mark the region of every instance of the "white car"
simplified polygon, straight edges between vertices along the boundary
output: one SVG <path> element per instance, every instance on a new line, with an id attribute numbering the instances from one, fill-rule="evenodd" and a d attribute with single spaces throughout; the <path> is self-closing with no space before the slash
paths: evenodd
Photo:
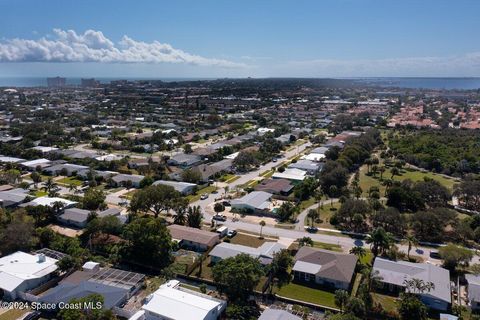
<path id="1" fill-rule="evenodd" d="M 206 194 L 202 194 L 200 198 L 202 200 L 204 200 L 208 198 L 208 194 L 204 193 Z"/>

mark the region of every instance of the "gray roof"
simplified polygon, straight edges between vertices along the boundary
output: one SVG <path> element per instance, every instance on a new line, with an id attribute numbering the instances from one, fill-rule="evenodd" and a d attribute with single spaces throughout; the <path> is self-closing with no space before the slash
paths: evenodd
<path id="1" fill-rule="evenodd" d="M 300 160 L 295 163 L 291 163 L 288 167 L 289 168 L 293 168 L 310 171 L 315 171 L 320 170 L 321 166 L 320 163 L 308 160 Z"/>
<path id="2" fill-rule="evenodd" d="M 258 319 L 259 320 L 300 320 L 303 319 L 290 313 L 284 310 L 274 309 L 269 308 L 264 310 Z"/>
<path id="3" fill-rule="evenodd" d="M 260 258 L 262 263 L 266 264 L 270 263 L 273 258 L 273 255 L 281 250 L 286 248 L 285 246 L 279 243 L 275 242 L 264 242 L 261 246 L 256 248 L 237 244 L 233 244 L 225 242 L 222 242 L 213 248 L 209 255 L 223 259 L 236 256 L 239 254 L 247 254 L 254 258 Z"/>
<path id="4" fill-rule="evenodd" d="M 471 274 L 467 274 L 466 273 L 465 278 L 468 284 L 468 298 L 470 302 L 474 301 L 476 302 L 480 302 L 480 276 L 478 275 Z"/>
<path id="5" fill-rule="evenodd" d="M 310 151 L 310 153 L 324 154 L 330 149 L 327 147 L 321 146 L 323 147 L 318 147 Z"/>
<path id="6" fill-rule="evenodd" d="M 433 297 L 451 303 L 450 276 L 449 271 L 443 268 L 431 264 L 421 263 L 414 263 L 402 261 L 392 261 L 376 257 L 373 267 L 373 272 L 378 271 L 380 277 L 382 277 L 382 282 L 404 287 L 404 281 L 415 278 L 427 282 L 432 282 L 434 285 L 434 289 L 423 295 L 429 295 Z"/>
<path id="7" fill-rule="evenodd" d="M 254 191 L 246 195 L 241 198 L 232 200 L 231 203 L 233 205 L 248 205 L 261 210 L 264 209 L 268 208 L 269 204 L 269 201 L 272 196 L 272 194 L 262 191 Z"/>
<path id="8" fill-rule="evenodd" d="M 172 157 L 171 157 L 169 161 L 170 163 L 175 162 L 182 165 L 187 166 L 192 165 L 201 161 L 201 157 L 197 155 L 193 154 L 178 153 Z"/>
<path id="9" fill-rule="evenodd" d="M 82 223 L 86 221 L 87 221 L 90 211 L 82 209 L 76 208 L 68 208 L 70 209 L 65 209 L 64 213 L 59 217 L 63 220 L 67 220 Z"/>
<path id="10" fill-rule="evenodd" d="M 111 179 L 117 183 L 130 181 L 134 183 L 140 183 L 145 177 L 142 175 L 137 175 L 124 174 L 120 174 L 113 176 Z"/>
<path id="11" fill-rule="evenodd" d="M 0 202 L 7 204 L 11 204 L 23 202 L 28 195 L 28 191 L 24 189 L 18 188 L 17 189 L 13 189 L 5 191 L 0 192 Z"/>
<path id="12" fill-rule="evenodd" d="M 181 182 L 173 181 L 162 180 L 158 180 L 153 183 L 153 185 L 162 185 L 171 186 L 177 191 L 181 193 L 185 193 L 186 192 L 192 188 L 196 186 L 196 184 L 192 183 Z"/>
<path id="13" fill-rule="evenodd" d="M 316 275 L 320 277 L 343 282 L 350 282 L 353 276 L 357 260 L 356 256 L 351 254 L 347 254 L 312 248 L 303 246 L 299 249 L 295 257 L 296 262 L 293 268 L 294 271 L 304 272 Z"/>
<path id="14" fill-rule="evenodd" d="M 108 209 L 98 212 L 97 216 L 101 218 L 101 217 L 112 216 L 117 216 L 121 214 L 121 210 L 117 208 L 108 208 Z"/>

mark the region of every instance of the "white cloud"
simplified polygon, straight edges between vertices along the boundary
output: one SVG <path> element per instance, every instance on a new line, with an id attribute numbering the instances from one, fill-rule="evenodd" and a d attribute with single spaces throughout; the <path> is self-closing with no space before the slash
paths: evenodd
<path id="1" fill-rule="evenodd" d="M 0 42 L 0 62 L 90 62 L 113 63 L 179 63 L 203 66 L 210 66 L 226 68 L 237 68 L 246 67 L 245 64 L 222 59 L 208 58 L 188 53 L 182 50 L 174 48 L 169 44 L 154 41 L 150 43 L 135 40 L 125 35 L 117 45 L 100 31 L 88 30 L 82 34 L 78 34 L 73 30 L 53 29 L 54 35 L 50 37 L 43 37 L 37 40 L 18 39 L 18 38 L 5 40 Z"/>

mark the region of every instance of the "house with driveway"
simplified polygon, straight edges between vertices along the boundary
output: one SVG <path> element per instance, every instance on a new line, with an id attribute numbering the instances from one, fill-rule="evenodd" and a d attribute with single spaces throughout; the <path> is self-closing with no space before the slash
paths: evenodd
<path id="1" fill-rule="evenodd" d="M 300 248 L 295 256 L 295 263 L 292 269 L 294 275 L 294 279 L 301 282 L 306 282 L 315 283 L 324 286 L 337 289 L 349 290 L 353 278 L 356 265 L 358 259 L 355 255 L 336 252 L 304 246 Z"/>
<path id="2" fill-rule="evenodd" d="M 267 192 L 261 191 L 254 191 L 238 199 L 234 199 L 230 202 L 231 204 L 231 208 L 238 211 L 248 211 L 254 213 L 267 213 L 271 211 L 272 204 L 270 200 L 271 200 L 272 194 Z"/>
<path id="3" fill-rule="evenodd" d="M 180 246 L 197 251 L 206 251 L 214 246 L 220 242 L 219 234 L 199 229 L 180 225 L 173 224 L 167 227 L 169 229 L 171 236 L 173 240 L 178 242 Z"/>
<path id="4" fill-rule="evenodd" d="M 380 278 L 381 287 L 379 288 L 396 295 L 406 290 L 405 280 L 418 279 L 427 283 L 431 283 L 435 286 L 431 290 L 420 294 L 420 298 L 424 304 L 433 309 L 444 311 L 448 309 L 451 304 L 451 297 L 450 274 L 448 270 L 428 263 L 414 263 L 403 261 L 393 261 L 377 257 L 374 263 L 372 272 L 377 273 Z"/>
<path id="5" fill-rule="evenodd" d="M 279 243 L 275 242 L 267 242 L 263 243 L 260 247 L 255 248 L 253 247 L 230 243 L 226 242 L 222 242 L 216 246 L 210 251 L 209 255 L 212 263 L 217 263 L 217 262 L 227 258 L 234 257 L 240 254 L 246 254 L 254 258 L 259 260 L 263 265 L 268 265 L 273 261 L 274 254 L 286 248 L 285 246 Z"/>

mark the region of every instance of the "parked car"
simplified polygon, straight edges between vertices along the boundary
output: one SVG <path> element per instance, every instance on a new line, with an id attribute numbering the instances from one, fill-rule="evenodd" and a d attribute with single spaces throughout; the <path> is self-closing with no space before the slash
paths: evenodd
<path id="1" fill-rule="evenodd" d="M 202 200 L 204 200 L 208 198 L 208 194 L 205 193 L 201 195 L 200 198 Z"/>
<path id="2" fill-rule="evenodd" d="M 229 201 L 224 201 L 222 202 L 223 206 L 231 206 L 231 205 Z"/>
<path id="3" fill-rule="evenodd" d="M 441 259 L 441 257 L 438 251 L 433 251 L 433 249 L 430 253 L 430 257 L 436 259 Z"/>
<path id="4" fill-rule="evenodd" d="M 218 221 L 226 221 L 227 219 L 228 218 L 224 215 L 221 215 L 217 214 L 213 216 L 212 219 Z"/>
<path id="5" fill-rule="evenodd" d="M 237 231 L 235 230 L 229 230 L 227 233 L 227 237 L 230 238 L 234 237 L 237 233 Z"/>

